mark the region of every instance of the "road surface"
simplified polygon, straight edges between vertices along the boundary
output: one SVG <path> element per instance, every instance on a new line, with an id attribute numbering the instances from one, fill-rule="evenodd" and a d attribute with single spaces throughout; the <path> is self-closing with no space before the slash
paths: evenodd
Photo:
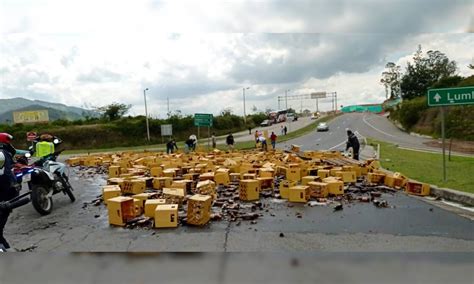
<path id="1" fill-rule="evenodd" d="M 399 129 L 390 121 L 386 117 L 370 113 L 348 113 L 337 117 L 329 122 L 329 132 L 313 132 L 309 134 L 287 142 L 281 143 L 280 147 L 284 148 L 288 147 L 292 144 L 302 145 L 302 149 L 335 150 L 344 150 L 347 139 L 346 129 L 349 128 L 361 139 L 368 137 L 381 141 L 393 143 L 405 148 L 434 152 L 441 152 L 441 148 L 431 147 L 425 143 L 436 141 L 435 139 L 411 135 Z M 473 155 L 463 154 L 462 155 L 471 156 Z"/>
<path id="2" fill-rule="evenodd" d="M 77 200 L 72 205 L 66 196 L 60 195 L 54 196 L 55 207 L 51 215 L 40 217 L 30 204 L 14 211 L 6 227 L 6 237 L 16 249 L 24 250 L 66 252 L 75 251 L 210 251 L 307 252 L 311 251 L 368 252 L 474 252 L 474 213 L 469 211 L 462 214 L 446 210 L 417 198 L 408 196 L 401 192 L 391 194 L 385 193 L 381 196 L 388 201 L 390 208 L 378 208 L 370 203 L 360 203 L 346 204 L 343 210 L 334 212 L 333 206 L 320 206 L 312 207 L 296 204 L 289 207 L 287 202 L 275 199 L 262 199 L 268 210 L 259 211 L 262 215 L 254 225 L 249 221 L 236 222 L 216 221 L 203 228 L 182 226 L 176 229 L 163 230 L 129 229 L 109 227 L 106 206 L 94 206 L 89 203 L 101 194 L 100 187 L 106 183 L 105 176 L 72 169 L 70 173 Z M 368 136 L 381 131 L 380 136 L 384 135 L 393 141 L 404 140 L 380 125 L 375 117 L 362 114 L 351 114 L 338 117 L 330 123 L 330 133 L 311 133 L 286 144 L 301 144 L 304 149 L 339 149 L 345 142 L 345 128 L 349 127 L 363 136 Z M 417 145 L 422 138 L 406 137 L 408 145 Z"/>

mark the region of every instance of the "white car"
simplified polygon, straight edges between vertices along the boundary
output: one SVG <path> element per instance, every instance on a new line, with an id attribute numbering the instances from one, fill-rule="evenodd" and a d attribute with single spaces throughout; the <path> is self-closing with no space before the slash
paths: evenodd
<path id="1" fill-rule="evenodd" d="M 265 120 L 259 125 L 262 127 L 264 127 L 272 125 L 271 121 L 269 120 Z"/>
<path id="2" fill-rule="evenodd" d="M 329 130 L 329 126 L 326 124 L 328 123 L 322 122 L 318 124 L 317 129 L 318 133 L 320 131 L 327 131 Z"/>

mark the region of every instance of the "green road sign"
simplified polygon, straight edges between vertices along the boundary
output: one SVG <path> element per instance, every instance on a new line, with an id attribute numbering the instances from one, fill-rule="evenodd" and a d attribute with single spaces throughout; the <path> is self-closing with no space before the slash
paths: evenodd
<path id="1" fill-rule="evenodd" d="M 212 127 L 213 125 L 213 115 L 211 114 L 204 114 L 196 113 L 194 116 L 194 125 L 197 126 L 205 126 Z"/>
<path id="2" fill-rule="evenodd" d="M 444 106 L 459 105 L 463 105 L 474 104 L 474 87 L 472 86 L 470 87 L 454 88 L 432 89 L 428 90 L 428 106 Z"/>

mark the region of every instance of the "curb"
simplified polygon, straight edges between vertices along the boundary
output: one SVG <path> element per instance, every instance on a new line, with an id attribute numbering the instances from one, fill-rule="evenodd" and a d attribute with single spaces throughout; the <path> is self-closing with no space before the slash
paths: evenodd
<path id="1" fill-rule="evenodd" d="M 444 188 L 438 188 L 437 186 L 431 185 L 430 186 L 430 191 L 431 191 L 430 195 L 437 197 L 443 198 L 443 199 L 456 202 L 465 205 L 469 206 L 474 207 L 474 194 L 470 193 L 457 191 L 452 189 Z"/>

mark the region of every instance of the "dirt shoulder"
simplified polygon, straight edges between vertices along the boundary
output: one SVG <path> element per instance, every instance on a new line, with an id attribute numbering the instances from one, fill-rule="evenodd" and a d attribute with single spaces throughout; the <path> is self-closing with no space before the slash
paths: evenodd
<path id="1" fill-rule="evenodd" d="M 448 151 L 450 147 L 452 152 L 456 152 L 468 154 L 474 154 L 474 141 L 468 141 L 454 140 L 447 139 L 446 142 L 446 147 Z M 439 140 L 435 140 L 426 142 L 424 144 L 428 146 L 442 149 L 442 142 L 440 138 Z"/>

